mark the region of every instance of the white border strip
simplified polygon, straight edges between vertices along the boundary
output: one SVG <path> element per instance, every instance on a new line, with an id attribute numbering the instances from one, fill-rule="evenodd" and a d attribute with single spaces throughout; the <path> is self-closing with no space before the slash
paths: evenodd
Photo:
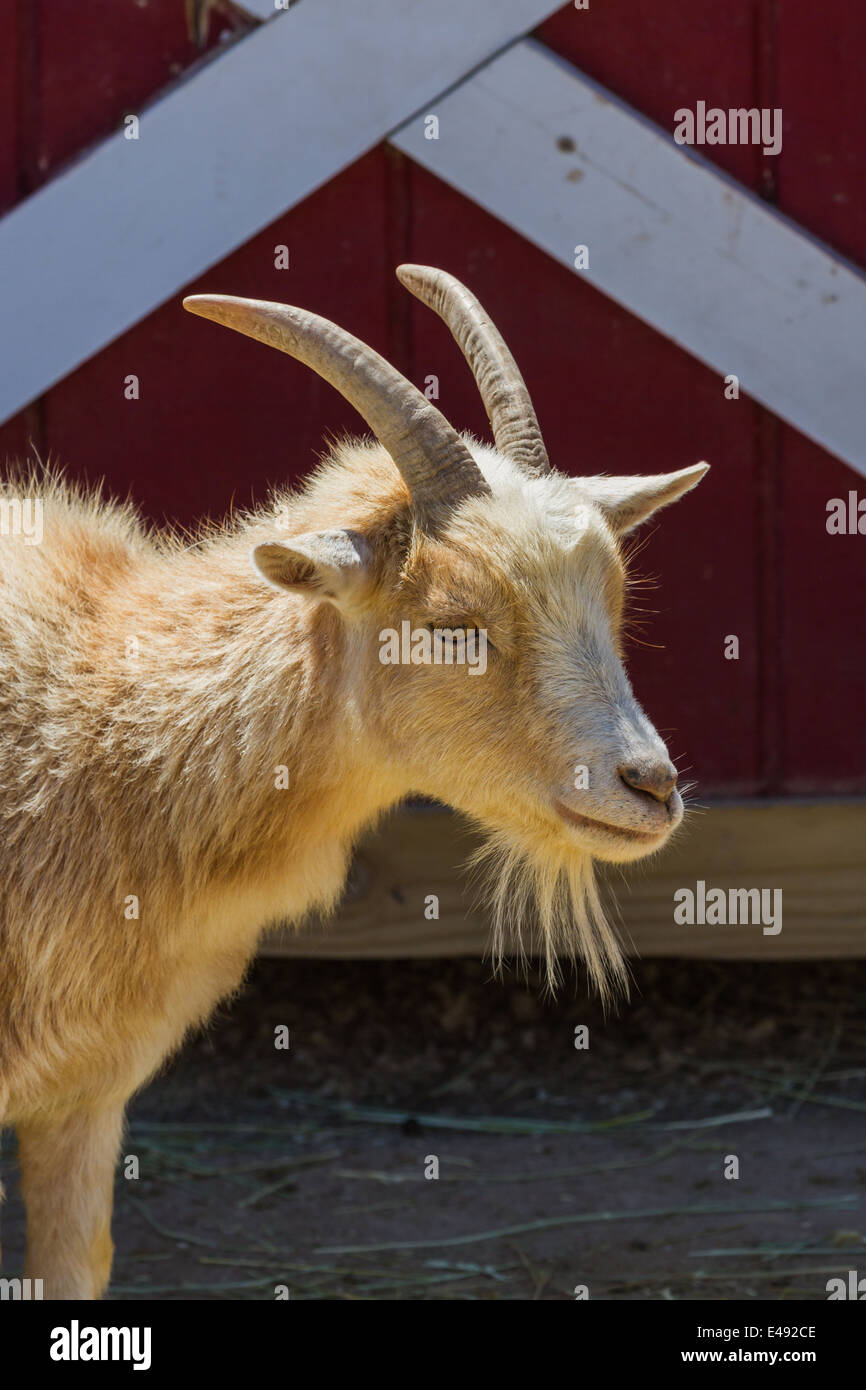
<path id="1" fill-rule="evenodd" d="M 502 54 L 432 106 L 439 119 L 439 139 L 425 139 L 423 121 L 415 118 L 390 138 L 397 147 L 719 373 L 737 375 L 742 390 L 857 470 L 866 475 L 866 279 L 854 268 L 667 136 L 533 40 L 525 40 Z M 573 270 L 576 245 L 589 247 L 589 270 Z M 574 142 L 574 151 L 564 151 L 556 144 L 563 136 Z"/>

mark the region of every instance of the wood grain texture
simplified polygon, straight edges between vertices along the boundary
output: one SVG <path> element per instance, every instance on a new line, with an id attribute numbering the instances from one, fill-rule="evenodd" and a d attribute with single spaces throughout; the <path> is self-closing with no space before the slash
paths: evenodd
<path id="1" fill-rule="evenodd" d="M 623 938 L 638 956 L 773 960 L 866 957 L 866 801 L 718 803 L 691 818 L 673 844 L 655 860 L 607 879 L 620 912 Z M 263 954 L 318 958 L 428 958 L 486 954 L 488 929 L 484 914 L 472 906 L 472 892 L 460 867 L 478 840 L 456 817 L 439 808 L 407 808 L 391 818 L 361 846 L 345 903 L 333 921 L 269 934 Z M 700 878 L 710 888 L 782 889 L 782 931 L 776 936 L 765 936 L 760 925 L 677 925 L 674 921 L 674 892 L 694 887 Z M 425 919 L 425 899 L 434 893 L 439 899 L 439 921 Z"/>

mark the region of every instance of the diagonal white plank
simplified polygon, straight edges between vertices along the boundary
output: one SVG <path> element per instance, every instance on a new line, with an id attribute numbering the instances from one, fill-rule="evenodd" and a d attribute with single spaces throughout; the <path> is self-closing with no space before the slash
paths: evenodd
<path id="1" fill-rule="evenodd" d="M 139 140 L 114 135 L 0 220 L 0 420 L 4 420 L 374 145 L 413 112 L 560 7 L 551 0 L 362 0 L 302 0 L 286 13 L 261 26 L 141 113 Z"/>
<path id="2" fill-rule="evenodd" d="M 412 119 L 391 137 L 393 144 L 722 375 L 736 374 L 744 391 L 858 471 L 866 475 L 866 279 L 863 274 L 701 160 L 533 40 L 523 40 L 501 54 L 436 103 L 440 138 L 426 139 L 422 120 Z M 574 270 L 574 250 L 579 244 L 589 247 L 589 269 Z"/>
<path id="3" fill-rule="evenodd" d="M 278 0 L 233 0 L 237 8 L 245 12 L 252 17 L 263 21 L 268 20 L 288 11 L 289 4 L 280 4 Z M 293 0 L 295 4 L 299 1 Z"/>

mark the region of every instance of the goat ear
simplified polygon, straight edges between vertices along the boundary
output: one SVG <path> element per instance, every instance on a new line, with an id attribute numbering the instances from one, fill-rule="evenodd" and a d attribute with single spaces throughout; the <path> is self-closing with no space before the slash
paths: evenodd
<path id="1" fill-rule="evenodd" d="M 347 602 L 363 588 L 371 569 L 371 557 L 368 545 L 360 534 L 345 529 L 301 534 L 285 542 L 278 541 L 259 544 L 252 550 L 251 557 L 254 566 L 268 583 L 284 591 L 308 593 L 311 597 L 328 600 L 339 606 Z"/>
<path id="2" fill-rule="evenodd" d="M 696 485 L 708 471 L 709 465 L 702 462 L 676 472 L 661 475 L 628 477 L 591 477 L 577 480 L 576 489 L 582 500 L 592 503 L 601 509 L 615 534 L 624 534 L 643 522 L 657 510 L 673 502 Z"/>

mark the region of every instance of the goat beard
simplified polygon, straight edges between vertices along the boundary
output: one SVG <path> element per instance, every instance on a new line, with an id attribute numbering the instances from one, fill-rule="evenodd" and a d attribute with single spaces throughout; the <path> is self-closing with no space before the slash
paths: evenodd
<path id="1" fill-rule="evenodd" d="M 536 837 L 513 830 L 487 831 L 487 839 L 468 861 L 472 876 L 480 882 L 484 905 L 492 919 L 491 952 L 496 972 L 501 971 L 504 956 L 515 951 L 520 965 L 526 965 L 528 933 L 532 955 L 540 952 L 544 961 L 547 992 L 555 993 L 562 981 L 561 961 L 583 960 L 590 981 L 606 1007 L 628 996 L 629 973 L 618 938 L 606 915 L 596 881 L 592 857 L 545 836 Z"/>

